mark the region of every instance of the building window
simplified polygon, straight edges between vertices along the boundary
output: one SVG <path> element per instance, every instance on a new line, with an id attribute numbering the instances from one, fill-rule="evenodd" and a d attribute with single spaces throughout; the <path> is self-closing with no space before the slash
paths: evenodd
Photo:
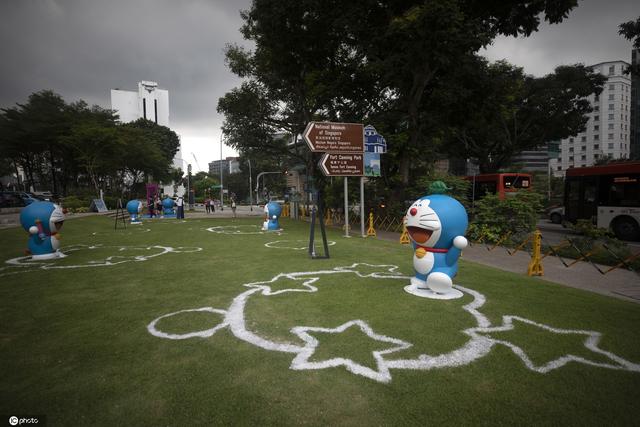
<path id="1" fill-rule="evenodd" d="M 609 90 L 613 90 L 615 89 L 615 85 L 613 84 L 609 84 Z"/>
<path id="2" fill-rule="evenodd" d="M 598 150 L 599 148 L 599 144 L 594 144 L 594 150 Z"/>
<path id="3" fill-rule="evenodd" d="M 609 133 L 608 135 L 608 139 L 611 140 L 613 139 L 614 135 L 613 133 Z"/>
<path id="4" fill-rule="evenodd" d="M 154 99 L 154 108 L 155 122 L 157 125 L 158 121 L 158 114 L 157 101 L 158 100 Z"/>
<path id="5" fill-rule="evenodd" d="M 584 160 L 582 161 L 586 160 L 586 155 L 582 155 L 581 158 L 581 160 Z"/>
<path id="6" fill-rule="evenodd" d="M 597 116 L 594 116 L 594 121 L 599 121 L 599 115 L 595 115 Z"/>
<path id="7" fill-rule="evenodd" d="M 573 162 L 574 161 L 574 157 L 573 156 L 569 156 L 569 161 Z"/>
<path id="8" fill-rule="evenodd" d="M 612 143 L 608 143 L 608 149 L 612 149 L 614 148 L 614 144 Z"/>
<path id="9" fill-rule="evenodd" d="M 557 166 L 557 170 L 559 171 L 563 170 L 561 168 L 561 166 Z"/>
<path id="10" fill-rule="evenodd" d="M 611 100 L 614 100 L 614 94 L 609 94 L 609 98 L 607 99 Z"/>
<path id="11" fill-rule="evenodd" d="M 614 120 L 614 114 L 609 114 L 608 117 L 609 120 Z"/>
<path id="12" fill-rule="evenodd" d="M 594 154 L 594 159 L 597 159 L 601 156 L 599 154 Z"/>
<path id="13" fill-rule="evenodd" d="M 609 104 L 609 105 L 608 109 L 610 110 L 614 110 L 614 104 Z"/>
<path id="14" fill-rule="evenodd" d="M 569 152 L 574 152 L 574 148 L 573 147 L 569 147 Z"/>
<path id="15" fill-rule="evenodd" d="M 599 106 L 595 105 L 597 106 L 594 106 L 594 111 L 599 111 Z"/>
<path id="16" fill-rule="evenodd" d="M 597 134 L 595 135 L 594 136 L 594 140 L 599 140 L 599 135 Z"/>
<path id="17" fill-rule="evenodd" d="M 614 125 L 613 123 L 609 123 L 608 125 L 608 129 L 612 130 L 613 128 L 614 130 Z"/>
<path id="18" fill-rule="evenodd" d="M 594 125 L 594 126 L 593 130 L 596 131 L 600 130 L 599 129 L 599 125 Z"/>
<path id="19" fill-rule="evenodd" d="M 146 121 L 147 118 L 146 109 L 146 98 L 143 98 L 143 117 Z"/>
<path id="20" fill-rule="evenodd" d="M 609 69 L 609 75 L 613 75 L 615 72 L 615 66 L 610 66 Z M 614 85 L 610 85 L 610 87 L 612 86 Z"/>
<path id="21" fill-rule="evenodd" d="M 586 146 L 582 146 L 581 149 L 581 151 L 584 151 L 582 152 L 586 151 Z"/>
<path id="22" fill-rule="evenodd" d="M 574 138 L 569 138 L 569 143 L 573 143 L 574 142 Z"/>
<path id="23" fill-rule="evenodd" d="M 582 136 L 581 138 L 581 142 L 586 142 L 586 136 Z"/>
<path id="24" fill-rule="evenodd" d="M 599 100 L 599 95 L 595 95 L 594 98 L 594 102 L 598 102 Z"/>

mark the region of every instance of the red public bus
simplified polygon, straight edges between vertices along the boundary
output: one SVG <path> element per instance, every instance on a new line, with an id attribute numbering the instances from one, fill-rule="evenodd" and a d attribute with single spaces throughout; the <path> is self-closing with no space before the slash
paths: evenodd
<path id="1" fill-rule="evenodd" d="M 640 240 L 640 162 L 622 162 L 618 163 L 588 167 L 571 168 L 566 171 L 564 202 L 566 221 L 575 222 L 579 219 L 588 219 L 601 228 L 611 229 L 618 238 L 628 240 Z"/>
<path id="2" fill-rule="evenodd" d="M 473 201 L 481 198 L 490 193 L 496 194 L 502 201 L 506 197 L 514 195 L 519 191 L 531 189 L 532 175 L 525 173 L 497 173 L 493 174 L 483 174 L 465 177 L 466 180 L 472 183 L 469 193 L 469 199 Z"/>

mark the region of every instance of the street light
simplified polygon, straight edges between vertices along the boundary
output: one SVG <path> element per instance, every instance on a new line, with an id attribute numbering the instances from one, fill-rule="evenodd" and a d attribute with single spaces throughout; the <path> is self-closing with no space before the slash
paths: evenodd
<path id="1" fill-rule="evenodd" d="M 278 171 L 276 172 L 262 172 L 257 175 L 256 182 L 256 189 L 255 187 L 256 195 L 256 203 L 258 203 L 259 199 L 259 193 L 258 195 L 259 187 L 259 180 L 261 176 L 268 174 L 279 174 L 283 173 Z M 264 180 L 263 178 L 263 180 L 263 192 L 265 187 Z"/>
<path id="2" fill-rule="evenodd" d="M 220 210 L 223 211 L 223 161 L 222 157 L 223 139 L 224 135 L 221 131 L 220 144 L 220 161 L 219 165 L 220 173 L 220 184 L 221 188 L 220 189 Z"/>
<path id="3" fill-rule="evenodd" d="M 252 204 L 252 179 L 251 164 L 250 159 L 246 159 L 248 160 L 249 172 L 249 189 L 250 207 L 250 211 L 253 211 Z"/>

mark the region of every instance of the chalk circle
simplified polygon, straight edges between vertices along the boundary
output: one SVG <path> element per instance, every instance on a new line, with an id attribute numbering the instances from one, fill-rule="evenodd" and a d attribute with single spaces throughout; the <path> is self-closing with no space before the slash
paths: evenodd
<path id="1" fill-rule="evenodd" d="M 278 249 L 301 250 L 308 250 L 308 240 L 279 240 L 277 241 L 269 242 L 264 245 L 265 247 Z M 297 247 L 292 246 L 288 246 L 282 245 L 291 242 L 293 244 L 302 243 L 302 245 Z M 332 246 L 337 243 L 334 241 L 327 241 L 327 246 Z"/>
<path id="2" fill-rule="evenodd" d="M 427 288 L 428 289 L 418 287 L 417 284 L 411 284 L 404 287 L 404 290 L 410 294 L 424 298 L 443 300 L 448 300 L 461 298 L 464 294 L 460 291 L 452 288 L 451 290 L 445 293 L 437 293 Z"/>
<path id="3" fill-rule="evenodd" d="M 226 316 L 227 311 L 213 308 L 211 307 L 201 307 L 203 308 L 181 310 L 176 312 L 167 314 L 159 317 L 152 321 L 147 327 L 148 331 L 153 335 L 162 338 L 177 340 L 187 339 L 196 337 L 207 338 L 212 336 L 219 330 L 224 328 L 229 325 L 225 319 L 223 321 L 212 328 L 204 330 L 182 334 L 173 334 L 162 332 L 156 328 L 156 324 L 162 319 L 175 316 L 183 313 L 192 312 L 207 312 L 219 314 Z"/>
<path id="4" fill-rule="evenodd" d="M 229 225 L 225 226 L 215 226 L 207 228 L 206 231 L 221 234 L 236 235 L 264 234 L 268 232 L 262 230 L 256 225 Z M 268 233 L 282 234 L 280 231 L 272 231 Z"/>

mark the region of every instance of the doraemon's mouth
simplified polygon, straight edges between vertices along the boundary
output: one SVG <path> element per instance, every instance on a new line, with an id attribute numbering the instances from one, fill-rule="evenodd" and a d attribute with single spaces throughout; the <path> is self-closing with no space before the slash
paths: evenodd
<path id="1" fill-rule="evenodd" d="M 418 227 L 412 226 L 407 226 L 407 230 L 412 240 L 419 244 L 423 244 L 427 242 L 431 236 L 434 230 L 430 230 Z"/>
<path id="2" fill-rule="evenodd" d="M 60 230 L 62 227 L 64 223 L 64 221 L 57 221 L 59 222 L 55 222 L 54 224 L 57 231 L 61 231 Z"/>

